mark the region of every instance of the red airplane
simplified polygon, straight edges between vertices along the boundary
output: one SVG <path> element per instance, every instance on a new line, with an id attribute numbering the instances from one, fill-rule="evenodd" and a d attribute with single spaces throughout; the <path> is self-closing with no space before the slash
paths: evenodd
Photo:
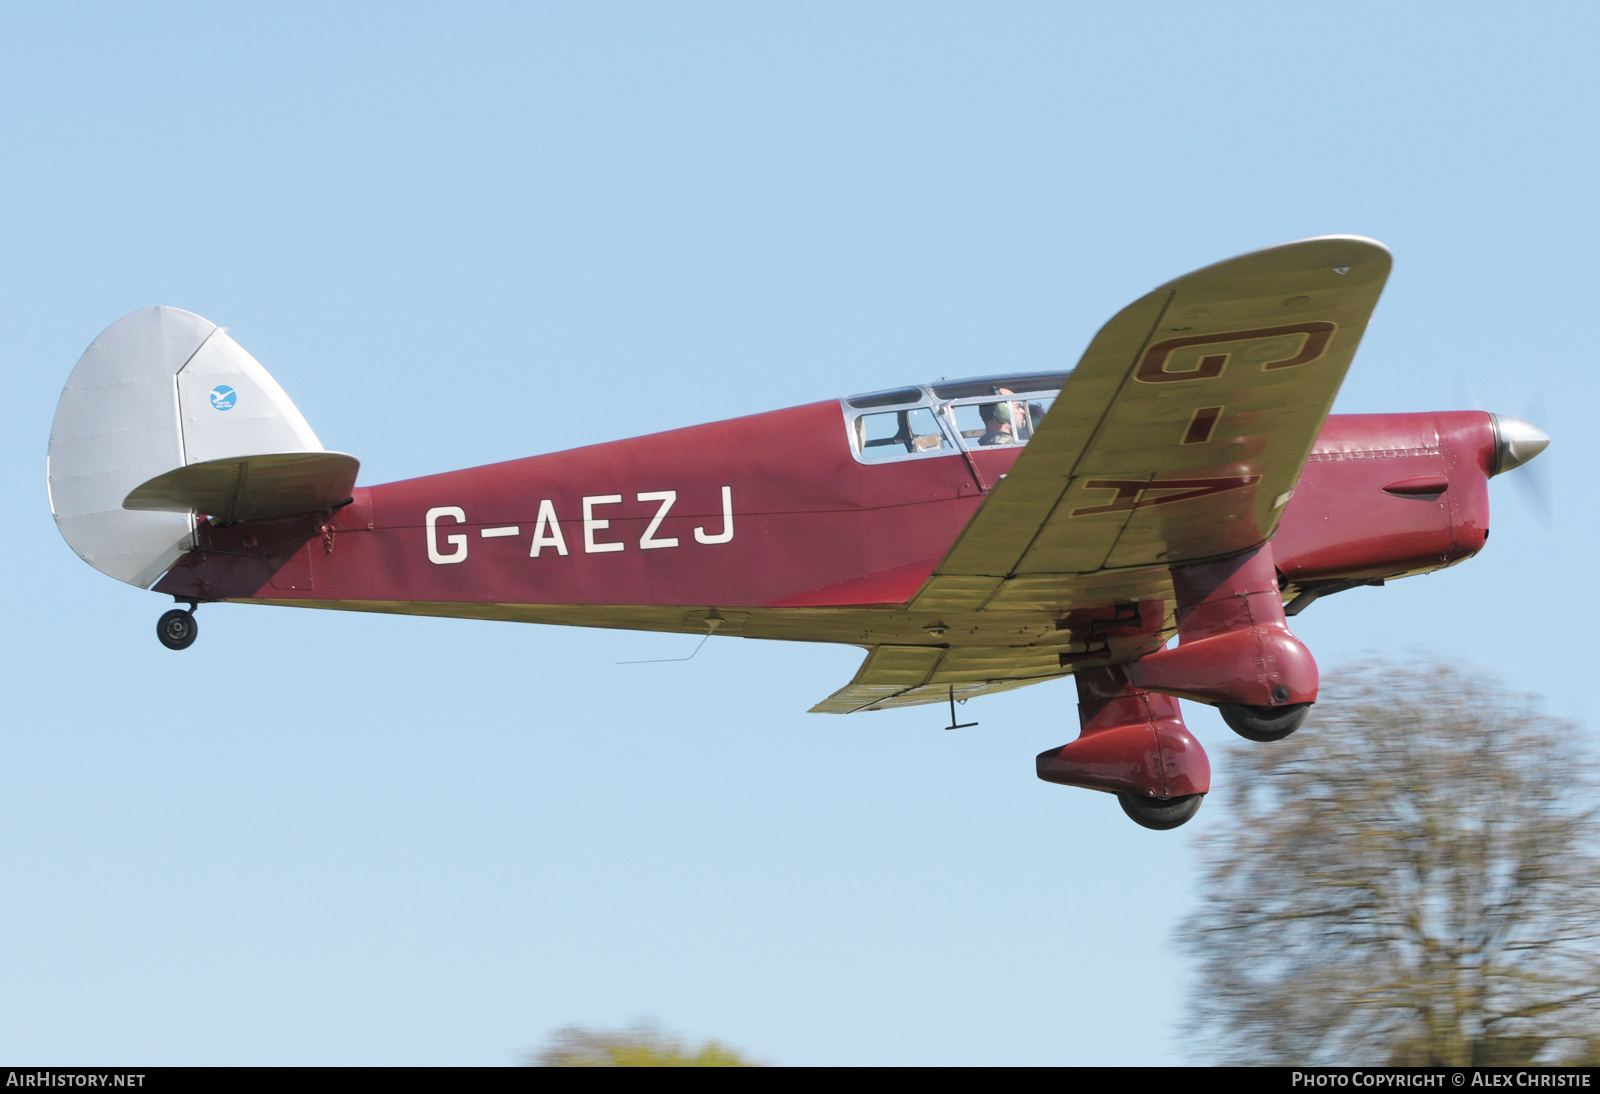
<path id="1" fill-rule="evenodd" d="M 384 485 L 356 487 L 357 459 L 325 449 L 280 387 L 222 328 L 178 308 L 146 308 L 111 325 L 86 351 L 67 382 L 53 424 L 48 466 L 52 511 L 68 544 L 100 571 L 189 605 L 162 615 L 157 636 L 172 650 L 192 644 L 198 603 L 235 602 L 853 644 L 869 651 L 854 679 L 812 709 L 833 714 L 948 701 L 960 700 L 1071 674 L 1077 679 L 1081 735 L 1037 758 L 1040 779 L 1116 794 L 1129 817 L 1148 828 L 1174 828 L 1194 816 L 1211 781 L 1206 754 L 1183 724 L 1178 698 L 1215 705 L 1230 727 L 1251 740 L 1276 741 L 1297 729 L 1318 694 L 1318 667 L 1286 621 L 1322 595 L 1442 568 L 1476 554 L 1488 536 L 1487 480 L 1538 455 L 1550 438 L 1520 420 L 1478 412 L 1328 416 L 1392 264 L 1388 250 L 1367 238 L 1336 236 L 1294 242 L 1213 265 L 1168 283 L 1129 305 L 1096 334 L 1075 370 L 922 384 Z"/>

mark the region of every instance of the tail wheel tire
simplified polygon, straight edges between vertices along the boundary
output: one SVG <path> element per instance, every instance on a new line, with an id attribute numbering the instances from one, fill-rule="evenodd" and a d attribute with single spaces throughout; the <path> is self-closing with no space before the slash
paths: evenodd
<path id="1" fill-rule="evenodd" d="M 157 628 L 158 638 L 162 645 L 171 650 L 182 650 L 192 645 L 197 636 L 197 623 L 192 613 L 182 609 L 173 609 L 163 614 L 158 621 Z"/>
<path id="2" fill-rule="evenodd" d="M 1194 817 L 1201 806 L 1204 794 L 1197 794 L 1167 799 L 1151 798 L 1123 792 L 1117 795 L 1121 807 L 1128 817 L 1144 828 L 1155 830 L 1169 830 L 1179 827 Z"/>
<path id="3" fill-rule="evenodd" d="M 1218 710 L 1226 724 L 1242 737 L 1255 742 L 1270 742 L 1282 740 L 1297 730 L 1305 722 L 1311 703 L 1300 703 L 1276 707 L 1260 707 L 1235 704 L 1218 704 Z"/>

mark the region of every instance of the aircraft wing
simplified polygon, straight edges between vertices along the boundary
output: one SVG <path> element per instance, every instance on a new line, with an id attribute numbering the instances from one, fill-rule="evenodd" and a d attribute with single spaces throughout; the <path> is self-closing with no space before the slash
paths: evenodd
<path id="1" fill-rule="evenodd" d="M 1057 653 L 1052 650 L 1020 651 L 1003 650 L 999 661 L 992 659 L 983 672 L 999 674 L 1000 678 L 988 679 L 954 663 L 958 658 L 943 646 L 882 645 L 873 646 L 854 679 L 808 712 L 842 714 L 942 702 L 952 697 L 962 701 L 975 696 L 1009 690 L 1062 674 Z M 1020 668 L 1028 675 L 1012 676 Z M 941 662 L 952 661 L 941 672 Z"/>
<path id="2" fill-rule="evenodd" d="M 1246 551 L 1271 537 L 1359 343 L 1391 267 L 1389 251 L 1374 241 L 1358 237 L 1322 237 L 1269 248 L 1201 269 L 1167 284 L 1125 308 L 1098 332 L 1041 426 L 1004 479 L 995 486 L 913 604 L 913 608 L 984 609 L 1009 578 L 1076 575 L 1187 562 Z"/>
<path id="3" fill-rule="evenodd" d="M 1171 600 L 1170 566 L 1249 550 L 1272 536 L 1344 377 L 1391 268 L 1390 252 L 1369 238 L 1341 236 L 1304 240 L 1244 255 L 1181 277 L 1129 305 L 1099 331 L 1025 450 L 983 503 L 909 608 L 939 614 L 1041 609 L 1061 615 L 1123 600 L 1159 607 Z M 1059 646 L 1027 644 L 993 649 L 875 646 L 852 682 L 813 710 L 842 713 L 932 702 L 1018 686 L 1064 673 Z M 1149 637 L 1149 621 L 1140 620 L 1123 641 L 1110 637 L 1109 657 L 1134 656 Z"/>

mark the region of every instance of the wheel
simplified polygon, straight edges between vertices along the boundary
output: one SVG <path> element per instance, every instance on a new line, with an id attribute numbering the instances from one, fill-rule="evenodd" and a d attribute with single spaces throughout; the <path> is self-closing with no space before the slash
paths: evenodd
<path id="1" fill-rule="evenodd" d="M 1117 795 L 1121 807 L 1128 817 L 1141 826 L 1153 830 L 1168 830 L 1176 828 L 1193 818 L 1200 808 L 1204 795 L 1197 794 L 1167 799 L 1158 799 L 1122 792 Z"/>
<path id="2" fill-rule="evenodd" d="M 1260 707 L 1237 704 L 1218 704 L 1218 709 L 1227 725 L 1241 736 L 1251 741 L 1268 742 L 1282 740 L 1297 730 L 1305 720 L 1311 704 L 1301 703 L 1275 707 Z"/>
<path id="3" fill-rule="evenodd" d="M 182 609 L 172 609 L 163 614 L 158 621 L 157 628 L 158 639 L 167 649 L 178 650 L 185 649 L 193 643 L 197 635 L 197 624 L 192 613 Z"/>

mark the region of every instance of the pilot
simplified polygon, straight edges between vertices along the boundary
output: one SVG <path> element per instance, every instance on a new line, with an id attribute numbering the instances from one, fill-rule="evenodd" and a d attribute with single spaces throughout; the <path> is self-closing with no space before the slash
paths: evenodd
<path id="1" fill-rule="evenodd" d="M 1017 416 L 1015 405 L 1009 402 L 979 404 L 979 415 L 985 430 L 977 443 L 982 446 L 1014 444 L 1017 438 L 1012 428 Z M 1013 393 L 1008 389 L 999 388 L 994 392 L 999 395 L 1009 395 Z"/>

